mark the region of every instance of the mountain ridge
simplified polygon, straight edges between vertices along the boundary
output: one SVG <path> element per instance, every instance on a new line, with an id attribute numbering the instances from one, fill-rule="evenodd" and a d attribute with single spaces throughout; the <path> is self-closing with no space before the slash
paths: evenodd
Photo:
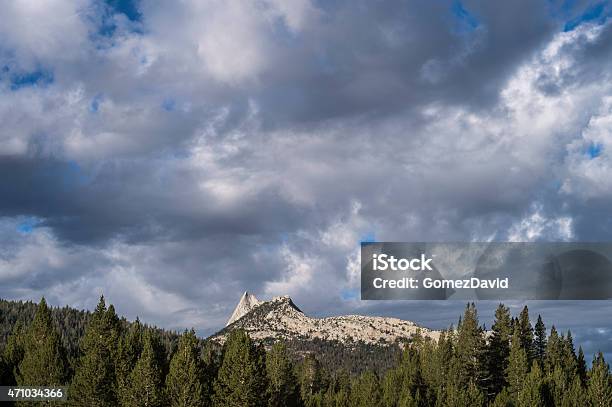
<path id="1" fill-rule="evenodd" d="M 260 301 L 236 318 L 234 314 L 240 309 L 239 314 L 247 308 L 242 304 L 245 296 L 250 294 L 245 292 L 225 327 L 210 337 L 213 341 L 223 343 L 228 333 L 235 329 L 244 329 L 253 339 L 264 342 L 273 342 L 279 340 L 311 340 L 335 341 L 345 344 L 356 342 L 383 346 L 410 341 L 416 334 L 436 340 L 441 335 L 439 331 L 420 326 L 413 322 L 396 318 L 355 315 L 345 315 L 322 318 L 315 318 L 305 315 L 289 296 L 275 297 L 268 301 Z"/>

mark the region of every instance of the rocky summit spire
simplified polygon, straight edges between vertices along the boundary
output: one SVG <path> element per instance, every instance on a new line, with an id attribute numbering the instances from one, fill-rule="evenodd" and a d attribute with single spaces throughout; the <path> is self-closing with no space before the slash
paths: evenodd
<path id="1" fill-rule="evenodd" d="M 253 295 L 245 291 L 236 307 L 226 325 L 227 326 L 239 319 L 261 303 L 254 295 Z"/>

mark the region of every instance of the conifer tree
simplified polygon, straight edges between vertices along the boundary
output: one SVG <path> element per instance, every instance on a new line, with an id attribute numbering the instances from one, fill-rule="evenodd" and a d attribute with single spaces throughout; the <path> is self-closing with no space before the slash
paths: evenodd
<path id="1" fill-rule="evenodd" d="M 218 350 L 215 346 L 212 341 L 207 341 L 204 345 L 201 356 L 205 366 L 208 371 L 210 371 L 213 377 L 216 377 L 219 368 L 221 364 L 221 355 Z"/>
<path id="2" fill-rule="evenodd" d="M 514 405 L 513 400 L 514 400 L 513 396 L 509 393 L 508 387 L 506 387 L 502 389 L 502 390 L 495 398 L 492 404 L 491 403 L 491 407 L 511 407 Z"/>
<path id="3" fill-rule="evenodd" d="M 458 384 L 453 381 L 449 381 L 446 385 L 437 389 L 436 402 L 436 407 L 458 407 L 462 405 L 461 402 L 460 388 Z"/>
<path id="4" fill-rule="evenodd" d="M 570 387 L 567 392 L 563 395 L 561 405 L 563 407 L 588 406 L 588 399 L 587 394 L 585 390 L 579 377 L 575 376 L 573 381 Z"/>
<path id="5" fill-rule="evenodd" d="M 575 349 L 572 336 L 569 329 L 562 343 L 562 361 L 561 365 L 564 371 L 565 377 L 568 383 L 568 385 L 572 383 L 574 377 L 578 372 L 578 361 L 576 356 Z"/>
<path id="6" fill-rule="evenodd" d="M 551 332 L 548 338 L 548 342 L 546 348 L 546 353 L 544 366 L 546 372 L 552 372 L 556 365 L 563 366 L 563 338 L 559 336 L 554 324 L 551 329 Z"/>
<path id="7" fill-rule="evenodd" d="M 349 390 L 342 388 L 335 394 L 335 404 L 332 404 L 332 406 L 337 407 L 349 407 L 351 406 L 350 401 L 350 390 Z"/>
<path id="8" fill-rule="evenodd" d="M 21 386 L 56 386 L 63 385 L 67 378 L 67 363 L 64 350 L 61 344 L 60 338 L 54 326 L 50 310 L 43 297 L 39 304 L 33 321 L 26 331 L 23 340 L 23 358 L 19 365 L 19 373 L 17 377 L 17 384 Z"/>
<path id="9" fill-rule="evenodd" d="M 171 359 L 170 368 L 165 383 L 166 396 L 169 404 L 174 407 L 195 407 L 204 405 L 206 398 L 205 390 L 202 383 L 204 374 L 203 367 L 203 362 L 200 358 L 197 338 L 193 329 L 190 331 L 185 331 L 179 341 L 178 348 Z"/>
<path id="10" fill-rule="evenodd" d="M 414 401 L 426 397 L 426 388 L 422 377 L 420 360 L 417 348 L 410 346 L 405 349 L 402 356 L 399 367 L 399 372 L 401 379 L 401 388 L 403 392 L 408 393 L 404 398 L 406 398 Z"/>
<path id="11" fill-rule="evenodd" d="M 469 382 L 466 387 L 461 387 L 453 383 L 449 384 L 445 390 L 439 395 L 438 400 L 439 400 L 438 405 L 446 407 L 451 407 L 480 406 L 484 405 L 485 397 L 483 393 L 475 383 Z"/>
<path id="12" fill-rule="evenodd" d="M 381 399 L 380 388 L 377 376 L 372 371 L 367 371 L 360 375 L 354 382 L 351 391 L 351 406 L 360 407 L 379 407 L 381 403 Z"/>
<path id="13" fill-rule="evenodd" d="M 106 331 L 106 335 L 104 337 L 107 348 L 110 350 L 114 365 L 118 357 L 118 348 L 119 340 L 122 335 L 122 330 L 120 321 L 117 315 L 113 304 L 110 304 L 104 316 L 104 323 Z"/>
<path id="14" fill-rule="evenodd" d="M 593 362 L 591 371 L 589 373 L 588 394 L 590 402 L 593 407 L 608 407 L 612 406 L 612 385 L 609 365 L 605 361 L 602 353 L 600 351 Z"/>
<path id="15" fill-rule="evenodd" d="M 120 338 L 117 352 L 118 356 L 115 365 L 115 371 L 117 386 L 118 398 L 123 405 L 129 395 L 130 385 L 130 375 L 138 360 L 142 351 L 143 345 L 143 328 L 138 318 L 131 325 L 127 332 Z"/>
<path id="16" fill-rule="evenodd" d="M 453 360 L 454 352 L 454 340 L 455 336 L 452 327 L 447 331 L 442 332 L 436 346 L 435 353 L 434 368 L 437 373 L 438 371 L 436 379 L 432 380 L 431 383 L 440 386 L 447 380 L 452 364 L 448 362 Z M 424 369 L 425 372 L 428 369 Z"/>
<path id="17" fill-rule="evenodd" d="M 574 350 L 573 342 L 570 331 L 567 337 L 559 336 L 554 326 L 551 329 L 551 334 L 548 340 L 545 362 L 546 374 L 550 396 L 556 405 L 561 405 L 565 394 L 569 391 L 577 371 L 577 362 Z"/>
<path id="18" fill-rule="evenodd" d="M 535 327 L 535 337 L 533 350 L 534 358 L 543 366 L 546 353 L 547 341 L 547 334 L 545 326 L 540 315 L 538 317 Z"/>
<path id="19" fill-rule="evenodd" d="M 89 322 L 80 344 L 81 355 L 69 393 L 69 400 L 76 406 L 115 407 L 118 403 L 114 360 L 113 356 L 116 351 L 119 327 L 117 318 L 113 308 L 106 309 L 106 304 L 102 296 Z"/>
<path id="20" fill-rule="evenodd" d="M 506 375 L 508 386 L 508 392 L 513 399 L 515 399 L 519 391 L 523 388 L 523 384 L 529 368 L 527 353 L 523 347 L 520 335 L 521 327 L 518 325 L 515 327 L 511 342 L 511 346 L 508 366 L 506 370 Z"/>
<path id="21" fill-rule="evenodd" d="M 484 405 L 485 401 L 485 396 L 478 386 L 474 383 L 470 383 L 468 386 L 467 391 L 464 392 L 464 396 L 465 406 L 476 406 L 476 407 Z"/>
<path id="22" fill-rule="evenodd" d="M 479 384 L 482 380 L 484 376 L 484 365 L 483 361 L 484 341 L 482 329 L 479 327 L 477 311 L 474 303 L 469 303 L 466 307 L 463 318 L 460 323 L 458 332 L 456 349 L 457 367 L 456 373 L 459 384 L 463 387 L 467 386 L 471 382 Z"/>
<path id="23" fill-rule="evenodd" d="M 221 353 L 216 345 L 211 341 L 206 341 L 201 352 L 201 357 L 203 365 L 203 374 L 202 381 L 205 399 L 205 404 L 209 405 L 212 403 L 213 389 L 213 385 L 218 373 L 222 361 L 221 358 Z"/>
<path id="24" fill-rule="evenodd" d="M 324 394 L 322 390 L 312 395 L 306 400 L 304 402 L 304 406 L 307 407 L 325 407 L 324 404 Z"/>
<path id="25" fill-rule="evenodd" d="M 489 340 L 488 351 L 488 382 L 489 396 L 493 398 L 506 385 L 505 374 L 508 367 L 508 359 L 510 352 L 510 339 L 512 332 L 512 321 L 509 308 L 500 303 L 495 312 L 495 320 L 492 327 L 492 332 Z M 518 329 L 514 332 L 519 334 L 520 330 Z"/>
<path id="26" fill-rule="evenodd" d="M 9 336 L 3 352 L 3 356 L 5 368 L 5 378 L 2 383 L 5 385 L 16 385 L 17 381 L 16 376 L 18 376 L 19 372 L 18 368 L 24 356 L 24 346 L 23 342 L 25 335 L 25 327 L 19 320 L 13 327 Z"/>
<path id="27" fill-rule="evenodd" d="M 438 388 L 444 385 L 448 379 L 448 373 L 456 364 L 453 357 L 453 335 L 451 331 L 441 331 L 438 341 L 426 340 L 418 350 L 420 361 L 420 367 L 423 384 L 426 388 L 425 394 L 422 394 L 423 399 L 431 404 L 435 403 Z"/>
<path id="28" fill-rule="evenodd" d="M 581 346 L 579 348 L 577 359 L 577 373 L 580 379 L 583 386 L 585 386 L 587 381 L 587 368 L 584 353 Z"/>
<path id="29" fill-rule="evenodd" d="M 328 386 L 325 392 L 323 392 L 321 403 L 322 406 L 334 406 L 335 404 L 335 398 L 336 394 L 333 387 L 332 385 Z M 269 404 L 271 402 L 270 398 L 269 400 Z"/>
<path id="30" fill-rule="evenodd" d="M 414 395 L 404 389 L 401 389 L 398 402 L 396 407 L 418 407 L 422 404 L 420 396 L 418 392 Z"/>
<path id="31" fill-rule="evenodd" d="M 542 373 L 540 366 L 535 361 L 532 366 L 531 370 L 525 379 L 523 387 L 518 393 L 517 396 L 516 407 L 540 407 L 545 405 L 545 401 L 543 393 L 543 385 L 544 385 Z"/>
<path id="32" fill-rule="evenodd" d="M 350 376 L 346 371 L 342 370 L 336 372 L 328 387 L 328 391 L 329 395 L 325 398 L 323 406 L 344 407 L 350 407 Z M 298 396 L 298 406 L 301 401 Z"/>
<path id="33" fill-rule="evenodd" d="M 396 368 L 387 371 L 382 382 L 382 405 L 385 407 L 396 407 L 398 403 L 399 399 L 399 391 L 402 387 L 402 376 L 400 370 Z"/>
<path id="34" fill-rule="evenodd" d="M 266 356 L 266 368 L 268 379 L 268 395 L 269 399 L 268 406 L 272 407 L 293 406 L 297 406 L 299 397 L 297 387 L 297 380 L 293 372 L 293 367 L 288 355 L 285 345 L 281 343 L 275 343 Z"/>
<path id="35" fill-rule="evenodd" d="M 568 355 L 572 355 L 576 357 L 575 347 L 573 342 L 573 338 L 570 330 L 568 330 L 566 336 L 564 337 L 565 341 L 565 345 L 567 350 Z"/>
<path id="36" fill-rule="evenodd" d="M 567 379 L 563 370 L 562 366 L 556 364 L 553 368 L 552 372 L 547 373 L 546 378 L 548 398 L 551 399 L 553 405 L 560 406 L 563 400 L 565 395 L 568 391 L 571 384 Z"/>
<path id="37" fill-rule="evenodd" d="M 9 373 L 7 365 L 4 360 L 2 353 L 0 353 L 0 383 L 7 383 L 9 379 Z"/>
<path id="38" fill-rule="evenodd" d="M 313 395 L 319 392 L 323 385 L 323 379 L 320 364 L 313 354 L 307 354 L 300 365 L 298 371 L 299 371 L 298 378 L 300 385 L 300 393 L 302 400 L 306 401 Z"/>
<path id="39" fill-rule="evenodd" d="M 257 407 L 266 405 L 266 400 L 263 396 L 266 391 L 265 362 L 260 348 L 254 344 L 245 331 L 241 330 L 235 330 L 230 333 L 225 344 L 223 354 L 223 360 L 214 385 L 214 395 L 213 404 L 218 407 L 231 406 L 250 406 Z"/>
<path id="40" fill-rule="evenodd" d="M 140 357 L 130 375 L 130 388 L 123 405 L 127 407 L 158 407 L 166 405 L 164 401 L 162 383 L 162 368 L 160 364 L 160 357 L 157 353 L 159 346 L 152 330 L 148 329 L 144 331 L 143 340 L 143 348 Z"/>
<path id="41" fill-rule="evenodd" d="M 530 321 L 528 307 L 525 305 L 521 312 L 517 321 L 519 328 L 519 335 L 522 348 L 526 351 L 530 366 L 534 358 L 534 330 L 532 326 Z"/>

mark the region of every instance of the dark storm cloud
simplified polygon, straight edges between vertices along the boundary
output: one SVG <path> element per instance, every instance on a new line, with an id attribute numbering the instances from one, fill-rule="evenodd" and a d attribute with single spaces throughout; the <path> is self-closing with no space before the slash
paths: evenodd
<path id="1" fill-rule="evenodd" d="M 278 191 L 261 191 L 258 196 L 244 199 L 239 208 L 211 205 L 213 198 L 197 191 L 195 174 L 177 169 L 156 173 L 164 164 L 157 160 L 108 162 L 89 170 L 81 168 L 75 163 L 67 163 L 51 158 L 37 157 L 0 157 L 0 194 L 4 197 L 0 203 L 0 213 L 4 216 L 34 216 L 42 219 L 40 226 L 51 227 L 61 239 L 80 244 L 87 243 L 100 243 L 117 238 L 135 242 L 174 239 L 196 239 L 205 236 L 230 236 L 275 234 L 295 227 L 298 214 L 295 209 L 279 201 Z"/>
<path id="2" fill-rule="evenodd" d="M 550 18 L 548 8 L 544 2 L 506 2 L 502 4 L 468 2 L 463 5 L 457 2 L 420 2 L 392 1 L 382 3 L 360 2 L 341 2 L 326 9 L 325 17 L 309 30 L 302 32 L 263 77 L 266 85 L 261 91 L 265 111 L 284 121 L 318 120 L 360 114 L 386 114 L 433 102 L 466 103 L 478 108 L 488 107 L 498 96 L 499 89 L 515 68 L 552 36 L 558 24 Z"/>
<path id="3" fill-rule="evenodd" d="M 55 304 L 91 307 L 103 291 L 122 313 L 177 329 L 194 325 L 205 335 L 222 326 L 240 293 L 247 289 L 263 297 L 290 293 L 304 310 L 315 315 L 356 312 L 397 316 L 440 328 L 457 319 L 464 305 L 456 303 L 376 303 L 355 301 L 358 241 L 367 235 L 379 240 L 607 240 L 611 234 L 608 219 L 611 140 L 607 136 L 610 50 L 610 24 L 588 16 L 589 4 L 577 2 L 573 8 L 549 2 L 344 2 L 311 2 L 307 0 L 244 2 L 142 2 L 107 6 L 84 0 L 33 9 L 14 3 L 0 16 L 0 65 L 33 77 L 43 69 L 54 74 L 48 84 L 30 80 L 13 87 L 10 74 L 2 76 L 0 102 L 0 237 L 4 243 L 0 259 L 0 297 L 34 298 L 44 294 Z M 608 304 L 535 304 L 552 321 L 562 321 L 593 350 L 600 346 L 609 353 Z M 484 320 L 489 324 L 493 305 L 483 303 Z M 591 144 L 599 146 L 597 158 L 585 154 Z"/>

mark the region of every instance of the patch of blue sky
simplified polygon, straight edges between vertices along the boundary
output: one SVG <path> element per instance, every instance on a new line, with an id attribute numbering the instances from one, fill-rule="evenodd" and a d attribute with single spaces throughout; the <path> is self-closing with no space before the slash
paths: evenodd
<path id="1" fill-rule="evenodd" d="M 373 231 L 368 231 L 360 237 L 360 243 L 375 243 L 376 241 L 375 232 Z"/>
<path id="2" fill-rule="evenodd" d="M 288 46 L 300 46 L 303 42 L 303 38 L 300 34 L 299 30 L 295 30 L 290 27 L 287 22 L 286 18 L 276 18 L 272 23 L 272 28 L 275 36 L 275 40 Z"/>
<path id="3" fill-rule="evenodd" d="M 3 74 L 8 76 L 10 84 L 10 88 L 13 92 L 23 88 L 32 87 L 44 87 L 54 83 L 54 76 L 51 70 L 40 68 L 30 71 L 21 71 L 13 72 L 6 65 L 3 69 Z"/>
<path id="4" fill-rule="evenodd" d="M 103 99 L 103 95 L 101 94 L 96 94 L 92 99 L 89 108 L 90 113 L 94 113 L 98 112 L 101 103 Z"/>
<path id="5" fill-rule="evenodd" d="M 161 107 L 166 111 L 171 112 L 175 110 L 176 108 L 176 101 L 172 98 L 165 98 L 162 102 Z"/>
<path id="6" fill-rule="evenodd" d="M 584 10 L 580 15 L 565 22 L 564 29 L 565 32 L 571 31 L 580 25 L 588 22 L 592 23 L 603 24 L 610 15 L 610 10 L 606 9 L 606 2 L 599 2 L 591 5 Z"/>
<path id="7" fill-rule="evenodd" d="M 326 52 L 320 52 L 315 55 L 314 62 L 316 64 L 316 68 L 321 72 L 327 74 L 332 74 L 337 72 L 338 68 L 334 62 L 329 56 Z"/>
<path id="8" fill-rule="evenodd" d="M 279 252 L 282 248 L 285 242 L 286 241 L 282 241 L 279 245 L 279 242 L 271 241 L 263 242 L 258 245 L 258 254 L 260 255 L 277 257 Z"/>
<path id="9" fill-rule="evenodd" d="M 342 289 L 340 294 L 342 299 L 345 300 L 357 300 L 360 298 L 360 294 L 358 290 L 352 289 Z"/>
<path id="10" fill-rule="evenodd" d="M 586 154 L 592 159 L 594 159 L 598 157 L 602 154 L 603 150 L 603 145 L 599 143 L 595 143 L 594 142 L 590 143 L 586 150 Z"/>
<path id="11" fill-rule="evenodd" d="M 547 185 L 554 190 L 557 191 L 561 188 L 563 184 L 561 180 L 557 179 L 552 179 L 554 180 L 549 181 Z"/>
<path id="12" fill-rule="evenodd" d="M 117 28 L 117 26 L 113 20 L 109 17 L 105 17 L 100 24 L 98 31 L 98 35 L 102 36 L 103 37 L 112 37 L 114 34 Z"/>
<path id="13" fill-rule="evenodd" d="M 279 233 L 279 238 L 281 242 L 281 243 L 285 244 L 286 243 L 289 241 L 289 234 L 286 232 L 283 232 Z"/>
<path id="14" fill-rule="evenodd" d="M 131 21 L 136 22 L 140 22 L 142 19 L 142 14 L 139 9 L 140 4 L 140 0 L 105 0 L 106 5 L 112 10 L 116 13 L 120 13 L 124 15 Z"/>
<path id="15" fill-rule="evenodd" d="M 481 23 L 477 16 L 475 15 L 467 9 L 465 7 L 460 1 L 457 0 L 452 3 L 451 8 L 451 12 L 455 19 L 455 26 L 454 31 L 458 34 L 464 34 L 469 33 L 473 31 L 480 26 Z"/>
<path id="16" fill-rule="evenodd" d="M 62 168 L 60 176 L 65 187 L 77 187 L 86 185 L 90 183 L 93 179 L 93 175 L 87 174 L 82 168 L 76 161 L 68 161 L 65 167 Z"/>
<path id="17" fill-rule="evenodd" d="M 23 234 L 31 234 L 40 223 L 39 219 L 35 217 L 27 217 L 18 223 L 18 224 L 16 228 L 17 231 Z"/>
<path id="18" fill-rule="evenodd" d="M 97 30 L 90 38 L 94 41 L 113 37 L 117 30 L 118 26 L 115 16 L 119 15 L 124 16 L 129 23 L 126 28 L 131 32 L 142 33 L 141 25 L 142 15 L 139 8 L 140 4 L 139 0 L 103 0 L 98 4 L 102 7 L 97 8 L 98 14 L 89 16 L 91 22 L 97 26 Z M 113 43 L 105 43 L 103 40 L 97 47 L 102 48 L 113 45 Z"/>

